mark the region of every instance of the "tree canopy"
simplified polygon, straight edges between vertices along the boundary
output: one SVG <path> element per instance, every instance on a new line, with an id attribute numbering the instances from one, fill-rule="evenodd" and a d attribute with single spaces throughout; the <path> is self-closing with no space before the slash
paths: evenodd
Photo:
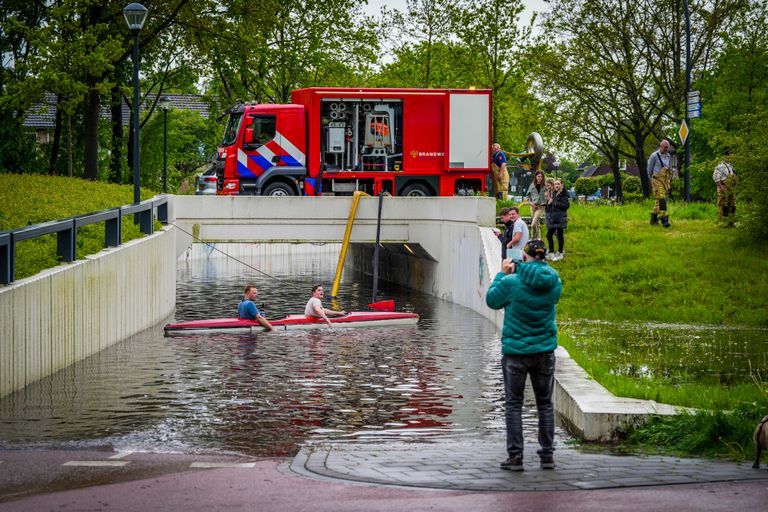
<path id="1" fill-rule="evenodd" d="M 676 132 L 685 108 L 685 16 L 681 0 L 547 0 L 547 11 L 523 24 L 523 0 L 408 0 L 402 10 L 386 8 L 377 16 L 366 16 L 358 0 L 266 0 L 260 2 L 205 0 L 147 1 L 148 19 L 140 34 L 142 101 L 150 99 L 140 122 L 148 137 L 158 130 L 157 98 L 167 92 L 202 93 L 216 114 L 239 99 L 260 102 L 288 102 L 293 89 L 314 86 L 453 88 L 482 87 L 493 92 L 493 138 L 509 151 L 521 151 L 531 130 L 541 133 L 549 153 L 612 164 L 618 189 L 620 185 L 619 160 L 636 162 L 645 195 L 650 189 L 645 170 L 646 158 L 664 136 L 679 146 Z M 125 183 L 130 177 L 132 131 L 123 124 L 121 103 L 132 103 L 132 37 L 122 18 L 123 2 L 85 0 L 44 2 L 0 0 L 0 168 L 13 172 L 50 172 Z M 697 197 L 708 198 L 715 193 L 705 173 L 726 150 L 735 154 L 746 180 L 758 187 L 763 151 L 759 133 L 765 126 L 767 26 L 764 0 L 690 0 L 693 88 L 703 91 L 703 118 L 692 120 L 692 180 Z M 220 130 L 212 119 L 196 121 L 183 114 L 169 123 L 170 137 L 179 139 L 179 147 L 213 148 Z M 36 146 L 32 132 L 21 128 L 24 117 L 51 95 L 55 98 L 56 123 L 51 144 Z M 142 159 L 149 174 L 158 173 L 157 141 L 141 140 Z M 182 149 L 171 151 L 171 167 L 181 174 L 194 167 Z"/>

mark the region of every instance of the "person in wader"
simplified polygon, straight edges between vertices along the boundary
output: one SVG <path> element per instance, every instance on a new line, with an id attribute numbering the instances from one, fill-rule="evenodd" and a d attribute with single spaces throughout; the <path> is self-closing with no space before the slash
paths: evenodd
<path id="1" fill-rule="evenodd" d="M 494 143 L 492 147 L 493 154 L 492 159 L 493 192 L 496 199 L 507 200 L 508 196 L 509 182 L 510 180 L 507 168 L 507 162 L 505 153 L 501 151 L 500 144 Z"/>
<path id="2" fill-rule="evenodd" d="M 667 200 L 671 183 L 672 172 L 670 168 L 671 155 L 669 153 L 670 142 L 665 139 L 660 142 L 658 150 L 652 153 L 648 161 L 648 174 L 651 181 L 652 191 L 655 202 L 651 213 L 650 222 L 651 225 L 657 225 L 661 219 L 662 225 L 666 228 L 670 227 L 667 208 Z"/>
<path id="3" fill-rule="evenodd" d="M 737 179 L 735 172 L 732 166 L 729 162 L 729 156 L 727 152 L 724 160 L 715 167 L 713 174 L 713 179 L 717 187 L 717 202 L 718 216 L 721 221 L 725 221 L 729 225 L 733 225 L 733 216 L 736 210 L 735 203 L 735 190 Z"/>

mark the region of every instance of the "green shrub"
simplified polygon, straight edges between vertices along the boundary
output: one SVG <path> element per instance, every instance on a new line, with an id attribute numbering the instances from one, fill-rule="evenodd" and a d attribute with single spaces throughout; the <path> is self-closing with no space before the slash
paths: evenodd
<path id="1" fill-rule="evenodd" d="M 599 181 L 595 178 L 587 177 L 581 177 L 576 180 L 575 186 L 575 190 L 577 195 L 584 195 L 586 196 L 594 194 L 600 187 Z"/>
<path id="2" fill-rule="evenodd" d="M 597 178 L 598 183 L 600 187 L 609 187 L 613 188 L 615 182 L 613 174 L 609 173 L 598 177 Z"/>
<path id="3" fill-rule="evenodd" d="M 635 176 L 630 175 L 626 175 L 622 181 L 622 191 L 626 200 L 627 194 L 638 194 L 642 195 L 642 186 L 640 178 Z"/>

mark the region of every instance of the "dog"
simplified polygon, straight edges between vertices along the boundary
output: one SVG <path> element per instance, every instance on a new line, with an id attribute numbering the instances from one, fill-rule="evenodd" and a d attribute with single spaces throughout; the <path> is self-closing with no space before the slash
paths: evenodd
<path id="1" fill-rule="evenodd" d="M 760 457 L 763 449 L 768 450 L 768 416 L 765 416 L 757 426 L 753 435 L 755 446 L 756 457 L 753 466 L 754 469 L 759 469 L 760 465 Z"/>

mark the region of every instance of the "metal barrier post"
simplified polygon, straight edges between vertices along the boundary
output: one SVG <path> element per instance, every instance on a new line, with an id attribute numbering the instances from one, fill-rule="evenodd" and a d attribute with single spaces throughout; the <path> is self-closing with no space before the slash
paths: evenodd
<path id="1" fill-rule="evenodd" d="M 168 202 L 167 195 L 162 203 L 158 205 L 157 210 L 157 220 L 166 226 L 168 223 Z"/>
<path id="2" fill-rule="evenodd" d="M 117 208 L 118 213 L 116 218 L 109 219 L 105 221 L 105 245 L 108 247 L 115 247 L 120 245 L 121 241 L 122 222 L 121 207 Z"/>
<path id="3" fill-rule="evenodd" d="M 13 244 L 12 233 L 4 233 L 0 235 L 0 284 L 9 284 L 12 280 L 11 267 L 11 257 Z"/>
<path id="4" fill-rule="evenodd" d="M 64 262 L 73 262 L 76 258 L 76 233 L 75 220 L 72 218 L 71 225 L 69 228 L 57 232 L 57 254 Z"/>
<path id="5" fill-rule="evenodd" d="M 141 233 L 149 235 L 153 233 L 154 224 L 153 223 L 153 210 L 150 206 L 150 208 L 139 213 L 139 219 L 140 229 Z"/>

